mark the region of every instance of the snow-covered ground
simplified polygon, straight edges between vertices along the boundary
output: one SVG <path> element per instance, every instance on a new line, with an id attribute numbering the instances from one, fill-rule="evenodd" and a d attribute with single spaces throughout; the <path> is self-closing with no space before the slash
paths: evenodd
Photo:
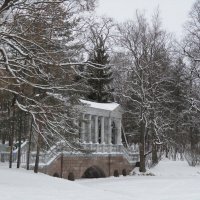
<path id="1" fill-rule="evenodd" d="M 112 177 L 100 179 L 88 179 L 76 180 L 74 183 L 67 180 L 51 177 L 43 174 L 35 174 L 31 171 L 12 169 L 8 169 L 7 166 L 0 164 L 0 199 L 5 200 L 60 200 L 134 200 L 132 199 L 142 200 L 200 200 L 200 167 L 189 167 L 186 162 L 180 161 L 174 161 L 164 160 L 157 166 L 150 170 L 156 176 L 140 176 L 138 175 L 134 176 L 120 177 L 118 178 Z"/>

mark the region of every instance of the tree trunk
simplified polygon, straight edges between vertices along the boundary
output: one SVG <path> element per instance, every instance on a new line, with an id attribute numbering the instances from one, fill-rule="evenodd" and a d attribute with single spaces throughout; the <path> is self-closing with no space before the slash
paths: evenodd
<path id="1" fill-rule="evenodd" d="M 143 120 L 141 120 L 140 125 L 140 141 L 139 145 L 140 157 L 140 169 L 139 167 L 140 172 L 146 172 L 145 159 L 145 124 Z"/>
<path id="2" fill-rule="evenodd" d="M 195 147 L 195 139 L 194 134 L 193 127 L 190 127 L 190 132 L 189 130 L 190 138 L 191 151 L 194 151 Z"/>
<path id="3" fill-rule="evenodd" d="M 34 169 L 34 173 L 38 173 L 39 165 L 39 159 L 40 149 L 40 145 L 38 140 L 37 147 L 36 156 Z"/>
<path id="4" fill-rule="evenodd" d="M 165 151 L 165 157 L 168 158 L 169 158 L 169 149 L 167 143 L 164 149 Z"/>
<path id="5" fill-rule="evenodd" d="M 9 140 L 10 140 L 10 148 L 9 163 L 9 168 L 12 168 L 13 156 L 13 150 L 14 136 L 15 126 L 14 128 L 15 121 L 14 123 L 15 117 L 15 109 L 13 106 L 13 113 L 11 127 L 11 132 Z M 10 111 L 9 114 L 10 116 Z"/>
<path id="6" fill-rule="evenodd" d="M 26 169 L 29 170 L 30 158 L 31 149 L 32 135 L 32 129 L 33 119 L 31 118 L 30 130 L 29 135 L 28 152 L 27 150 L 27 164 Z"/>
<path id="7" fill-rule="evenodd" d="M 10 141 L 11 141 L 10 149 L 9 162 L 9 168 L 12 168 L 13 156 L 13 147 L 14 133 L 14 127 L 12 127 L 11 133 L 11 137 Z"/>
<path id="8" fill-rule="evenodd" d="M 36 157 L 35 162 L 34 173 L 38 173 L 39 166 L 39 162 L 40 150 L 41 140 L 41 136 L 39 132 L 38 134 L 38 139 L 37 137 L 38 142 L 37 140 L 37 146 Z"/>
<path id="9" fill-rule="evenodd" d="M 18 153 L 17 164 L 17 168 L 21 167 L 20 166 L 21 160 L 21 147 L 22 133 L 22 111 L 20 111 L 19 115 L 20 113 L 20 125 L 18 133 L 18 143 L 19 141 L 18 146 Z"/>
<path id="10" fill-rule="evenodd" d="M 152 166 L 156 165 L 158 162 L 157 148 L 156 139 L 155 124 L 154 125 L 155 116 L 154 111 L 155 113 L 154 108 L 155 110 L 154 105 L 152 105 L 150 112 L 150 116 L 151 124 L 150 129 L 152 141 L 151 140 L 152 152 Z"/>
<path id="11" fill-rule="evenodd" d="M 158 162 L 157 148 L 157 146 L 153 140 L 152 143 L 152 166 L 156 165 Z"/>
<path id="12" fill-rule="evenodd" d="M 63 151 L 62 149 L 61 158 L 61 171 L 60 176 L 62 179 L 63 175 Z"/>

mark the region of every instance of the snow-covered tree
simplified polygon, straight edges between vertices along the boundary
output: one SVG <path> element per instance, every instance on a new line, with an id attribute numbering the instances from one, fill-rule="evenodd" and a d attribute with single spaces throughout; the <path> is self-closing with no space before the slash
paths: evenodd
<path id="1" fill-rule="evenodd" d="M 65 140 L 68 146 L 73 147 L 78 142 L 77 137 L 78 127 L 75 126 L 74 121 L 77 117 L 78 113 L 76 109 L 73 105 L 77 103 L 76 97 L 77 85 L 73 79 L 74 73 L 72 67 L 82 62 L 80 59 L 79 50 L 82 46 L 81 42 L 76 37 L 78 26 L 81 22 L 81 13 L 94 8 L 95 1 L 75 0 L 76 1 L 66 0 L 59 1 L 53 0 L 41 1 L 37 0 L 33 1 L 27 0 L 2 0 L 0 3 L 0 90 L 3 95 L 8 95 L 11 103 L 9 115 L 13 117 L 16 110 L 20 110 L 30 115 L 33 121 L 33 131 L 38 139 L 37 145 L 44 142 L 49 145 L 57 140 Z"/>
<path id="2" fill-rule="evenodd" d="M 86 84 L 88 91 L 85 95 L 87 99 L 98 102 L 108 102 L 113 100 L 112 96 L 112 92 L 111 83 L 113 79 L 112 74 L 112 68 L 110 64 L 109 51 L 109 43 L 111 35 L 110 34 L 111 30 L 113 27 L 112 20 L 108 18 L 103 18 L 99 21 L 92 22 L 88 25 L 89 29 L 88 35 L 88 39 L 86 47 L 88 54 L 88 58 L 87 63 L 84 70 L 83 71 L 82 76 L 84 76 Z"/>
<path id="3" fill-rule="evenodd" d="M 137 132 L 139 136 L 140 158 L 140 171 L 145 172 L 145 159 L 147 155 L 151 153 L 153 165 L 158 162 L 157 152 L 159 147 L 162 143 L 162 126 L 163 124 L 161 112 L 163 101 L 167 100 L 167 95 L 168 91 L 166 91 L 164 86 L 168 80 L 167 73 L 170 61 L 169 56 L 168 35 L 161 29 L 158 15 L 155 15 L 151 25 L 148 23 L 143 15 L 137 14 L 136 17 L 136 21 L 129 21 L 123 24 L 118 27 L 120 36 L 119 42 L 124 49 L 126 57 L 129 58 L 129 62 L 122 68 L 124 72 L 122 76 L 126 79 L 125 85 L 121 93 L 118 94 L 123 100 L 127 106 L 127 111 L 134 121 L 132 124 L 137 124 Z"/>
<path id="4" fill-rule="evenodd" d="M 200 155 L 199 146 L 199 134 L 200 130 L 198 126 L 199 110 L 200 112 L 199 105 L 199 91 L 200 65 L 199 60 L 200 62 L 200 48 L 199 50 L 200 42 L 200 1 L 198 0 L 194 3 L 194 4 L 189 14 L 189 18 L 185 26 L 186 33 L 182 43 L 183 51 L 185 55 L 185 58 L 187 58 L 188 64 L 187 68 L 188 70 L 189 83 L 188 102 L 187 118 L 188 120 L 188 149 L 190 153 L 191 159 L 192 159 L 196 160 L 196 156 Z M 192 164 L 196 163 L 196 161 Z"/>

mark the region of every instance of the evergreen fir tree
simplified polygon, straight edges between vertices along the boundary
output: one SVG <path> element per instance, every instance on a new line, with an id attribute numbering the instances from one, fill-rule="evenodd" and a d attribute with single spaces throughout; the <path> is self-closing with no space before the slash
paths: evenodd
<path id="1" fill-rule="evenodd" d="M 108 64 L 110 63 L 109 56 L 107 52 L 107 49 L 105 45 L 105 41 L 102 35 L 98 36 L 96 40 L 96 44 L 94 44 L 94 51 L 89 55 L 89 59 L 87 67 L 85 72 L 86 74 L 87 80 L 87 84 L 89 87 L 89 91 L 87 95 L 87 99 L 98 102 L 103 103 L 107 102 L 112 101 L 112 96 L 111 94 L 112 90 L 110 84 L 112 80 L 112 75 L 111 66 Z"/>

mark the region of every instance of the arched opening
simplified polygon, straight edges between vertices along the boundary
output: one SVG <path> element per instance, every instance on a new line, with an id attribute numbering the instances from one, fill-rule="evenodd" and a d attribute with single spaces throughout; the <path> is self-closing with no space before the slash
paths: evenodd
<path id="1" fill-rule="evenodd" d="M 54 177 L 55 177 L 59 178 L 59 174 L 58 173 L 54 173 L 53 176 Z"/>
<path id="2" fill-rule="evenodd" d="M 72 181 L 76 180 L 75 179 L 74 175 L 71 171 L 68 176 L 68 180 Z"/>
<path id="3" fill-rule="evenodd" d="M 119 174 L 118 170 L 114 170 L 114 175 L 113 173 L 114 177 L 119 177 Z"/>
<path id="4" fill-rule="evenodd" d="M 122 171 L 122 175 L 125 176 L 127 175 L 126 169 L 123 169 Z"/>
<path id="5" fill-rule="evenodd" d="M 95 166 L 91 166 L 93 167 L 89 167 L 84 173 L 82 177 L 83 178 L 101 178 L 105 177 L 105 173 L 99 168 Z"/>

